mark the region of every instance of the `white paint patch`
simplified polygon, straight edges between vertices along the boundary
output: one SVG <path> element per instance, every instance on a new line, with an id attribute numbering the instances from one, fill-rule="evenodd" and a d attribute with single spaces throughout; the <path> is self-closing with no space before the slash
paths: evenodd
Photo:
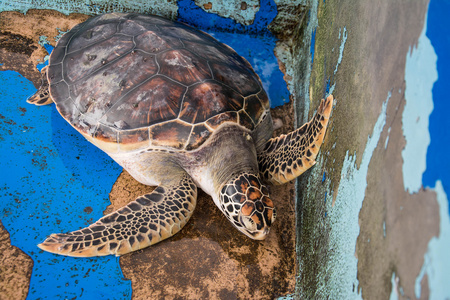
<path id="1" fill-rule="evenodd" d="M 388 132 L 385 142 L 385 149 L 387 149 L 387 144 L 388 146 L 389 139 L 391 128 L 390 129 L 389 127 Z"/>
<path id="2" fill-rule="evenodd" d="M 345 26 L 343 29 L 343 30 L 341 43 L 339 52 L 339 56 L 338 61 L 335 68 L 334 73 L 335 74 L 337 73 L 338 67 L 341 62 L 343 57 L 343 53 L 345 45 L 347 38 L 347 31 Z M 341 38 L 341 29 L 339 29 L 339 38 Z"/>
<path id="3" fill-rule="evenodd" d="M 339 50 L 339 55 L 338 60 L 335 67 L 334 73 L 335 75 L 338 70 L 338 68 L 342 61 L 343 57 L 343 53 L 346 41 L 347 41 L 347 31 L 345 26 L 343 29 L 343 31 L 341 43 Z M 334 93 L 336 83 L 335 83 L 330 87 L 329 92 L 329 94 L 333 94 L 333 91 Z M 341 29 L 339 29 L 339 39 L 341 39 Z"/>
<path id="4" fill-rule="evenodd" d="M 430 136 L 428 128 L 429 122 L 429 117 L 433 109 L 432 89 L 434 84 L 438 77 L 436 64 L 437 60 L 437 56 L 430 41 L 426 36 L 427 20 L 426 16 L 423 30 L 419 38 L 417 48 L 414 48 L 406 55 L 405 79 L 406 84 L 405 95 L 406 102 L 402 117 L 403 131 L 406 142 L 406 146 L 402 152 L 403 164 L 403 178 L 405 190 L 412 194 L 418 192 L 422 185 L 422 175 L 426 168 L 426 155 L 428 146 L 430 142 Z"/>
<path id="5" fill-rule="evenodd" d="M 439 207 L 440 231 L 438 237 L 434 237 L 429 241 L 427 252 L 424 256 L 424 263 L 415 283 L 415 294 L 416 298 L 420 298 L 421 294 L 421 282 L 425 274 L 427 275 L 428 284 L 430 293 L 429 299 L 433 300 L 444 299 L 450 299 L 450 289 L 449 285 L 450 281 L 450 261 L 449 257 L 450 249 L 450 217 L 448 213 L 448 199 L 441 181 L 437 181 L 434 190 L 437 195 L 437 200 Z"/>
<path id="6" fill-rule="evenodd" d="M 391 93 L 389 93 L 387 98 L 382 106 L 382 110 L 374 127 L 372 135 L 368 139 L 359 169 L 357 169 L 356 162 L 356 155 L 351 156 L 347 153 L 343 164 L 338 192 L 334 207 L 329 202 L 328 206 L 330 227 L 331 229 L 329 251 L 330 255 L 328 261 L 324 264 L 328 267 L 326 272 L 328 277 L 326 290 L 322 293 L 328 295 L 330 299 L 361 299 L 361 294 L 357 287 L 359 284 L 357 277 L 357 264 L 358 260 L 355 256 L 356 242 L 360 232 L 359 221 L 359 215 L 365 195 L 367 184 L 367 174 L 372 155 L 378 144 L 386 121 L 386 112 L 387 106 Z"/>
<path id="7" fill-rule="evenodd" d="M 398 287 L 399 279 L 394 272 L 392 275 L 391 282 L 392 288 L 391 293 L 389 299 L 390 300 L 398 300 L 399 298 L 399 294 Z"/>

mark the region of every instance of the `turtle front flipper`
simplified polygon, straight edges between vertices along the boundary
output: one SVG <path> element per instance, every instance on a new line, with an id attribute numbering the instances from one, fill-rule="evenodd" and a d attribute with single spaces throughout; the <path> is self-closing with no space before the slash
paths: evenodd
<path id="1" fill-rule="evenodd" d="M 42 243 L 38 245 L 42 250 L 62 255 L 82 257 L 100 256 L 112 254 L 117 256 L 141 249 L 161 241 L 179 232 L 188 221 L 192 214 L 196 205 L 197 197 L 197 189 L 192 179 L 186 173 L 178 184 L 168 185 L 160 185 L 151 193 L 139 197 L 124 207 L 110 214 L 103 217 L 95 223 L 85 228 L 65 234 L 52 234 Z"/>
<path id="2" fill-rule="evenodd" d="M 40 87 L 38 91 L 33 95 L 27 99 L 27 102 L 39 106 L 45 105 L 53 103 L 53 101 L 49 93 L 49 83 L 47 78 L 48 66 L 45 66 L 41 71 L 41 78 L 42 82 Z"/>
<path id="3" fill-rule="evenodd" d="M 324 137 L 333 105 L 333 96 L 329 95 L 326 100 L 322 100 L 315 116 L 307 123 L 298 129 L 286 135 L 282 135 L 278 137 L 270 139 L 265 145 L 262 152 L 258 154 L 259 169 L 265 180 L 269 181 L 273 184 L 282 184 L 296 178 L 308 169 L 315 164 L 315 159 L 318 153 Z"/>

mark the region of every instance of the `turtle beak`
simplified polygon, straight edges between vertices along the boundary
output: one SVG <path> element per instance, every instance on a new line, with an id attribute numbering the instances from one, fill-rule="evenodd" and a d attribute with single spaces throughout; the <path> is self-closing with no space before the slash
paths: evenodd
<path id="1" fill-rule="evenodd" d="M 241 214 L 240 219 L 240 223 L 244 226 L 240 228 L 238 227 L 239 230 L 249 237 L 256 240 L 264 240 L 267 236 L 269 234 L 270 230 L 271 221 L 266 220 L 265 216 L 259 212 L 255 212 L 252 216 L 245 216 Z"/>
<path id="2" fill-rule="evenodd" d="M 270 227 L 269 226 L 265 226 L 263 229 L 254 233 L 249 233 L 248 236 L 253 239 L 256 240 L 265 240 L 268 235 L 270 231 Z"/>

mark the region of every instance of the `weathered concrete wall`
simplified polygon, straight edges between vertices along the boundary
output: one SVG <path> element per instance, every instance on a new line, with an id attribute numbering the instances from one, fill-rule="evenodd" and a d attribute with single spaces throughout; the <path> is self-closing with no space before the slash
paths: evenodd
<path id="1" fill-rule="evenodd" d="M 428 1 L 318 1 L 317 6 L 317 26 L 315 30 L 314 59 L 310 83 L 310 98 L 313 102 L 329 90 L 337 99 L 330 127 L 318 163 L 307 176 L 301 177 L 298 192 L 298 251 L 300 267 L 296 294 L 299 298 L 366 299 L 408 298 L 439 299 L 449 298 L 450 290 L 447 284 L 449 271 L 441 268 L 440 263 L 448 267 L 449 259 L 447 254 L 435 255 L 448 247 L 448 201 L 440 181 L 431 183 L 429 187 L 421 181 L 427 165 L 433 164 L 435 160 L 448 161 L 447 156 L 431 157 L 426 155 L 431 133 L 428 123 L 433 106 L 440 99 L 433 86 L 438 77 L 436 69 L 436 55 L 427 35 L 427 21 Z M 442 53 L 441 63 L 449 53 Z"/>

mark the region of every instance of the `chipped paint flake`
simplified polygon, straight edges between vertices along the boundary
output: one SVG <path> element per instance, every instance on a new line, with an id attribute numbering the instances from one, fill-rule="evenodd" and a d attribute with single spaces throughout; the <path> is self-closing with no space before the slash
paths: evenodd
<path id="1" fill-rule="evenodd" d="M 343 29 L 341 44 L 339 50 L 339 56 L 338 61 L 335 68 L 334 73 L 335 75 L 341 62 L 343 57 L 343 53 L 346 41 L 347 41 L 347 30 L 345 26 Z M 341 39 L 341 28 L 339 31 L 339 39 Z"/>
<path id="2" fill-rule="evenodd" d="M 388 145 L 389 139 L 391 129 L 389 126 L 388 131 L 388 132 L 385 142 L 385 148 L 386 150 Z"/>
<path id="3" fill-rule="evenodd" d="M 430 115 L 433 110 L 433 105 L 432 90 L 434 83 L 438 78 L 436 65 L 437 61 L 437 56 L 431 43 L 426 35 L 427 23 L 427 17 L 426 17 L 421 35 L 419 38 L 417 48 L 413 48 L 406 57 L 405 78 L 406 85 L 405 94 L 406 102 L 402 117 L 403 131 L 406 142 L 405 148 L 402 152 L 403 164 L 402 168 L 403 172 L 403 178 L 405 191 L 412 193 L 418 192 L 422 185 L 422 175 L 426 169 L 426 155 L 428 147 L 430 143 L 430 134 L 428 128 Z"/>
<path id="4" fill-rule="evenodd" d="M 341 44 L 339 48 L 339 55 L 338 60 L 335 67 L 334 74 L 336 74 L 338 70 L 338 68 L 342 61 L 343 57 L 343 53 L 347 39 L 347 30 L 344 26 L 342 36 L 341 35 L 341 29 L 339 29 L 339 39 L 341 39 Z M 333 94 L 336 84 L 335 82 L 330 88 L 329 86 L 328 92 L 329 94 Z M 329 85 L 328 83 L 327 86 Z"/>
<path id="5" fill-rule="evenodd" d="M 359 169 L 356 164 L 356 155 L 351 156 L 347 153 L 343 164 L 340 183 L 337 196 L 334 207 L 328 204 L 330 228 L 331 228 L 329 250 L 330 255 L 327 262 L 327 290 L 321 293 L 328 295 L 332 299 L 361 299 L 362 297 L 358 287 L 359 283 L 357 277 L 357 265 L 358 261 L 355 255 L 356 247 L 356 242 L 360 232 L 359 221 L 359 215 L 365 195 L 367 184 L 367 174 L 372 155 L 377 146 L 386 121 L 386 112 L 387 106 L 391 93 L 389 93 L 385 102 L 383 103 L 381 112 L 375 125 L 372 134 L 368 139 Z"/>
<path id="6" fill-rule="evenodd" d="M 254 22 L 256 13 L 260 10 L 260 4 L 258 0 L 234 1 L 225 1 L 203 0 L 195 0 L 195 4 L 201 8 L 205 11 L 209 13 L 213 13 L 226 18 L 230 18 L 243 25 L 249 25 Z"/>
<path id="7" fill-rule="evenodd" d="M 392 289 L 391 292 L 389 299 L 390 300 L 398 300 L 399 298 L 399 289 L 398 291 L 399 278 L 400 277 L 396 276 L 395 272 L 393 272 L 391 280 Z"/>

